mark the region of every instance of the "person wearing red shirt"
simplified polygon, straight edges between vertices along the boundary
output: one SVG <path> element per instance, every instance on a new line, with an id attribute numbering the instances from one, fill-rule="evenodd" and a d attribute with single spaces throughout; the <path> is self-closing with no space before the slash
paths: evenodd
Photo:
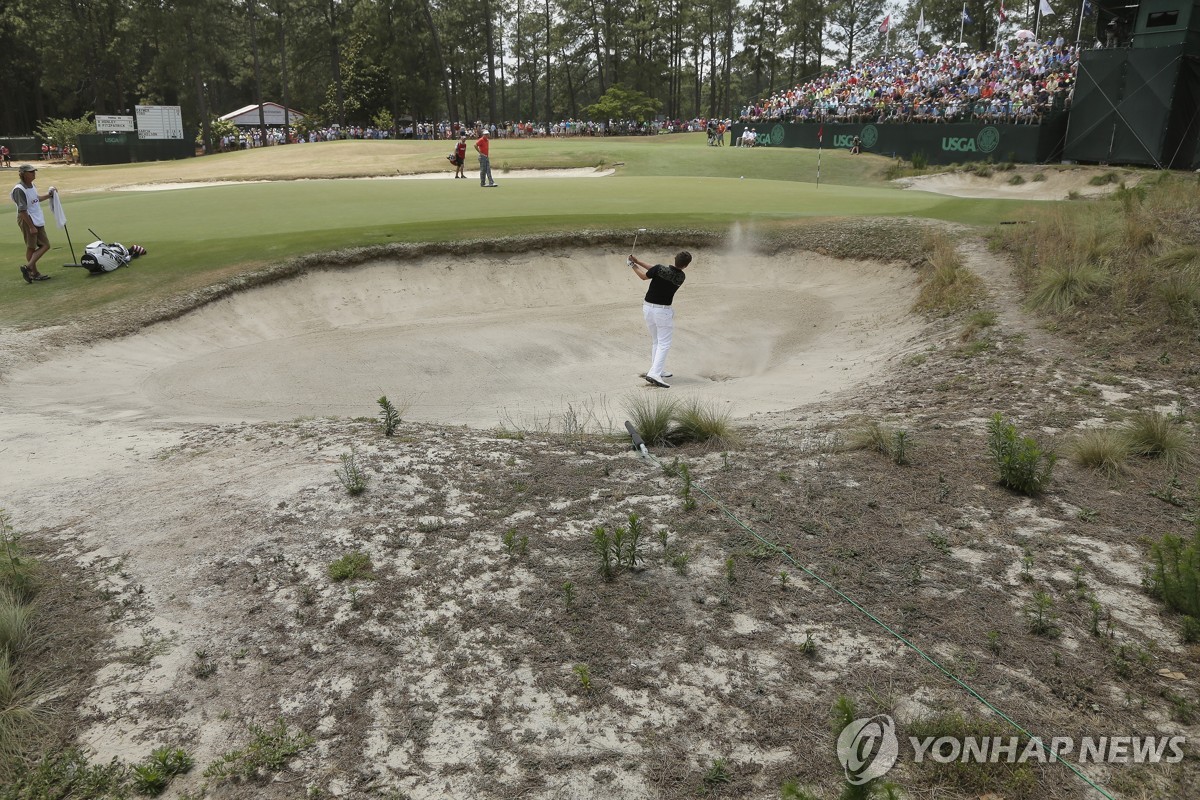
<path id="1" fill-rule="evenodd" d="M 456 168 L 456 172 L 453 178 L 466 178 L 465 171 L 466 141 L 466 133 L 461 133 L 454 152 L 454 161 Z"/>
<path id="2" fill-rule="evenodd" d="M 493 179 L 490 167 L 489 150 L 489 132 L 485 126 L 481 137 L 475 141 L 474 147 L 479 156 L 480 174 L 480 179 L 481 187 L 492 188 L 497 186 Z"/>

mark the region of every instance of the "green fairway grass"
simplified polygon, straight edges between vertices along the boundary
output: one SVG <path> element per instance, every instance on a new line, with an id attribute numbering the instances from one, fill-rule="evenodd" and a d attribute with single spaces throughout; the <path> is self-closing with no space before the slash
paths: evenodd
<path id="1" fill-rule="evenodd" d="M 11 269 L 0 273 L 0 316 L 8 325 L 51 325 L 122 302 L 155 303 L 294 256 L 395 242 L 438 242 L 567 231 L 703 229 L 726 230 L 733 222 L 760 221 L 779 224 L 816 217 L 909 216 L 983 225 L 1028 216 L 1028 201 L 972 200 L 901 190 L 881 179 L 889 160 L 826 150 L 822 155 L 822 184 L 815 185 L 815 150 L 708 148 L 702 134 L 637 138 L 494 141 L 493 166 L 499 189 L 481 189 L 475 179 L 454 181 L 445 158 L 449 142 L 339 142 L 271 148 L 166 163 L 48 169 L 39 174 L 39 190 L 55 185 L 62 191 L 77 259 L 92 237 L 89 228 L 108 241 L 143 245 L 150 253 L 127 269 L 96 277 L 60 266 L 73 260 L 65 235 L 48 219 L 53 248 L 40 264 L 55 280 L 29 287 L 19 276 L 22 248 L 15 223 L 2 229 L 0 247 L 9 254 Z M 505 179 L 506 169 L 585 167 L 615 167 L 616 175 L 600 178 Z M 95 191 L 99 187 L 185 181 L 267 180 L 271 182 L 151 191 Z M 377 177 L 423 171 L 445 171 L 446 180 L 295 180 L 306 175 Z"/>

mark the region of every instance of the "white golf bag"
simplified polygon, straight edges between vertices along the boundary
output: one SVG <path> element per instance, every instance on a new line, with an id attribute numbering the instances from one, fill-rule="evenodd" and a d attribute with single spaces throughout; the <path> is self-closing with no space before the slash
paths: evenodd
<path id="1" fill-rule="evenodd" d="M 87 245 L 80 264 L 93 274 L 101 274 L 113 271 L 128 264 L 133 259 L 130 253 L 121 243 L 106 243 L 102 241 L 96 241 Z"/>

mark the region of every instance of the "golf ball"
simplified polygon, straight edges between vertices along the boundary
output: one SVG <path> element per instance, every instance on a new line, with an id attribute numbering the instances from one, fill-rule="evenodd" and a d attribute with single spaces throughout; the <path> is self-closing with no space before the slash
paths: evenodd
<path id="1" fill-rule="evenodd" d="M 744 176 L 740 176 L 740 179 L 744 179 Z"/>

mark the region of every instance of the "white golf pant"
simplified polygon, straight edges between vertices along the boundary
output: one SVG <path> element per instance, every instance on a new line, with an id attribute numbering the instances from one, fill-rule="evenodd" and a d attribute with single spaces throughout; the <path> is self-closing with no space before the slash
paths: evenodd
<path id="1" fill-rule="evenodd" d="M 646 375 L 661 379 L 672 342 L 674 323 L 673 307 L 643 302 L 643 309 L 644 318 L 651 338 L 652 346 L 651 365 Z"/>

